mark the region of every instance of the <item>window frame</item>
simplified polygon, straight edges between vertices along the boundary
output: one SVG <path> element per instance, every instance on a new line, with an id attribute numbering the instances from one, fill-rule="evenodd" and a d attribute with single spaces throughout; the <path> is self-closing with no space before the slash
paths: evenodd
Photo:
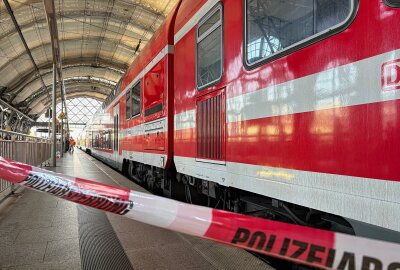
<path id="1" fill-rule="evenodd" d="M 126 96 L 126 111 L 125 109 L 126 116 L 126 120 L 130 120 L 132 116 L 132 89 L 128 89 L 130 90 L 126 91 L 125 98 Z M 128 93 L 129 95 L 129 114 L 127 114 L 128 112 Z"/>
<path id="2" fill-rule="evenodd" d="M 248 48 L 247 25 L 248 27 L 247 18 L 247 4 L 248 0 L 243 0 L 243 20 L 242 24 L 243 28 L 243 54 L 242 58 L 244 67 L 248 70 L 256 69 L 257 68 L 268 63 L 300 50 L 341 32 L 347 29 L 352 23 L 356 17 L 359 8 L 359 4 L 360 0 L 349 0 L 351 3 L 351 10 L 348 16 L 344 21 L 329 28 L 300 41 L 293 44 L 287 47 L 280 51 L 274 53 L 269 56 L 259 60 L 253 63 L 248 63 Z"/>
<path id="3" fill-rule="evenodd" d="M 384 0 L 385 4 L 389 6 L 390 7 L 395 8 L 399 8 L 400 6 L 400 1 L 394 2 L 392 1 L 394 0 Z"/>
<path id="4" fill-rule="evenodd" d="M 138 117 L 141 116 L 142 110 L 142 98 L 143 100 L 142 93 L 142 88 L 141 79 L 137 81 L 129 90 L 131 93 L 131 115 L 130 119 L 133 119 Z M 140 85 L 139 92 L 140 92 L 139 109 L 139 113 L 133 115 L 133 90 L 139 83 Z"/>
<path id="5" fill-rule="evenodd" d="M 224 9 L 222 3 L 223 2 L 219 2 L 211 8 L 198 22 L 196 26 L 195 50 L 195 63 L 196 67 L 195 70 L 196 86 L 198 93 L 219 83 L 223 76 L 224 72 Z M 204 85 L 199 86 L 198 81 L 198 44 L 216 30 L 220 26 L 221 28 L 221 68 L 221 72 L 218 78 Z M 220 19 L 220 23 L 214 25 L 208 30 L 199 37 L 199 28 L 210 18 L 216 13 L 219 9 L 221 13 Z"/>

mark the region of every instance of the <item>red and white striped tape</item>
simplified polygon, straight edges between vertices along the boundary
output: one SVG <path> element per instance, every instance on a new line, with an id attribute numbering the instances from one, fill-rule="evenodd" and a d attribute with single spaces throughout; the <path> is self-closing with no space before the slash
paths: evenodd
<path id="1" fill-rule="evenodd" d="M 184 203 L 148 194 L 102 184 L 93 181 L 61 175 L 38 168 L 5 159 L 0 157 L 0 177 L 11 182 L 36 190 L 48 193 L 67 200 L 124 216 L 128 218 L 164 228 L 220 242 L 264 254 L 325 269 L 358 270 L 400 270 L 400 245 L 392 243 L 363 238 L 306 227 L 268 220 Z"/>

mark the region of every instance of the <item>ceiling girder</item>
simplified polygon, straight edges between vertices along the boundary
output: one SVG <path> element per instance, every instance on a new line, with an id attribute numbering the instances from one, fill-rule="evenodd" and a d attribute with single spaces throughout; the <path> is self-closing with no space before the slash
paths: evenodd
<path id="1" fill-rule="evenodd" d="M 65 80 L 65 86 L 68 86 L 72 84 L 75 84 L 90 83 L 90 85 L 94 87 L 99 86 L 103 86 L 109 89 L 109 93 L 113 89 L 115 85 L 111 84 L 108 84 L 102 81 L 96 79 L 100 79 L 101 78 L 87 77 L 83 77 L 79 79 L 73 79 Z M 17 103 L 17 107 L 21 107 L 30 105 L 30 106 L 34 107 L 34 103 L 35 101 L 43 96 L 47 90 L 48 89 L 45 89 L 41 88 L 32 95 L 23 101 L 18 104 Z M 51 86 L 47 87 L 51 89 Z M 58 82 L 57 85 L 58 87 Z"/>
<path id="2" fill-rule="evenodd" d="M 12 111 L 19 116 L 24 118 L 28 120 L 33 122 L 34 120 L 27 115 L 25 114 L 8 103 L 0 99 L 0 112 L 6 111 Z"/>
<path id="3" fill-rule="evenodd" d="M 139 3 L 134 3 L 128 0 L 124 0 L 117 2 L 123 6 L 125 7 L 123 8 L 139 8 L 146 12 L 150 14 L 151 13 L 155 15 L 153 16 L 159 16 L 163 18 L 165 17 L 163 13 L 155 9 L 150 7 L 150 6 Z M 27 5 L 31 6 L 35 4 L 42 3 L 43 0 L 28 0 L 30 1 L 25 1 L 21 6 Z"/>
<path id="4" fill-rule="evenodd" d="M 129 66 L 125 63 L 113 61 L 106 59 L 99 58 L 95 60 L 94 58 L 73 58 L 69 59 L 63 59 L 63 69 L 70 67 L 76 67 L 80 66 L 98 68 L 106 68 L 112 71 L 119 72 L 122 76 Z M 18 81 L 14 84 L 4 88 L 3 92 L 6 93 L 16 91 L 20 88 L 31 82 L 33 79 L 37 79 L 35 70 L 30 72 L 22 75 Z M 49 72 L 46 70 L 52 70 L 52 61 L 49 61 L 37 67 L 45 73 Z"/>
<path id="5" fill-rule="evenodd" d="M 134 54 L 134 52 L 137 44 L 132 45 L 134 46 L 129 46 L 121 43 L 121 44 L 116 41 L 113 39 L 105 38 L 105 40 L 109 43 L 116 45 L 114 46 L 119 46 L 123 48 L 128 51 L 132 52 L 132 57 Z M 4 65 L 0 67 L 0 72 L 7 68 L 8 65 L 12 64 L 12 62 L 26 55 L 26 52 L 22 52 L 14 57 L 10 58 L 8 62 Z M 46 51 L 47 48 L 51 48 L 51 41 L 44 43 L 31 48 L 30 51 L 32 53 L 37 50 L 42 50 L 44 46 Z M 74 38 L 72 39 L 63 39 L 59 40 L 62 42 L 78 41 L 82 40 L 79 38 Z M 98 41 L 98 39 L 96 38 L 89 38 L 84 40 L 93 41 Z"/>
<path id="6" fill-rule="evenodd" d="M 15 89 L 10 89 L 10 91 L 6 92 L 11 94 L 8 99 L 11 104 L 17 96 L 27 87 L 30 85 L 35 83 L 39 79 L 36 77 L 34 77 L 29 80 L 25 80 L 20 86 L 19 88 Z M 89 68 L 98 70 L 101 69 L 115 73 L 118 75 L 122 75 L 122 74 L 114 69 L 110 69 L 109 67 L 105 66 L 92 67 L 91 65 L 71 65 L 67 66 L 63 65 L 63 70 L 64 74 L 70 70 L 78 69 L 82 67 L 89 67 Z M 42 76 L 45 80 L 48 76 L 52 76 L 52 68 L 45 69 L 47 70 L 42 71 Z M 71 77 L 67 76 L 64 76 L 64 79 L 68 80 Z M 43 87 L 33 92 L 35 93 L 39 90 L 44 88 Z"/>
<path id="7" fill-rule="evenodd" d="M 46 28 L 46 18 L 33 21 L 20 25 L 22 32 L 26 32 L 31 28 L 36 31 L 35 27 L 36 29 Z M 84 21 L 80 22 L 78 18 L 85 16 L 81 11 L 73 11 L 65 14 L 71 14 L 64 18 L 72 21 L 70 23 L 78 24 L 76 23 L 85 23 Z M 150 33 L 154 33 L 154 30 L 149 28 L 144 24 L 138 21 L 132 21 L 127 24 L 141 31 L 146 31 Z M 126 37 L 137 40 L 142 39 L 146 42 L 148 40 L 144 38 L 140 34 L 133 32 L 129 32 L 133 35 L 125 35 Z M 100 11 L 94 15 L 90 15 L 90 19 L 100 20 L 104 19 L 105 12 Z M 9 37 L 16 33 L 14 30 L 5 32 L 0 35 L 0 40 L 4 38 Z M 111 17 L 112 21 L 118 24 L 124 23 L 123 19 L 116 17 Z M 92 27 L 96 27 L 100 28 L 100 27 L 92 23 Z M 60 31 L 61 35 L 63 32 L 61 29 Z M 72 32 L 65 32 L 68 33 L 74 33 Z M 70 22 L 64 22 L 65 24 Z"/>
<path id="8" fill-rule="evenodd" d="M 37 74 L 40 78 L 44 88 L 46 88 L 47 87 L 43 80 L 42 75 L 41 77 L 40 71 L 34 59 L 33 58 L 30 48 L 29 48 L 23 35 L 17 21 L 15 17 L 12 9 L 8 1 L 9 0 L 3 0 L 3 2 L 11 19 L 12 20 L 16 30 L 17 31 L 23 45 L 25 49 L 25 53 L 28 54 L 28 55 Z M 1 67 L 0 70 L 1 72 Z"/>

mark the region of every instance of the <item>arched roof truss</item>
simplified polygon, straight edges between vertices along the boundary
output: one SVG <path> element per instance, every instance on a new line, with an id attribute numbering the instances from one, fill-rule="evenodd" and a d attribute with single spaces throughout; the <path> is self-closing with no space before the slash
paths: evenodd
<path id="1" fill-rule="evenodd" d="M 135 50 L 139 42 L 142 48 L 161 24 L 167 15 L 179 0 L 117 0 L 113 1 L 103 0 L 54 0 L 56 15 L 61 58 L 63 66 L 63 75 L 67 98 L 76 97 L 89 97 L 104 101 L 136 56 Z M 52 52 L 51 39 L 43 0 L 8 0 L 16 20 L 39 72 L 28 55 L 15 26 L 4 5 L 3 0 L 0 0 L 0 92 L 1 98 L 16 108 L 33 117 L 37 117 L 47 108 L 49 100 L 47 94 L 52 84 Z"/>

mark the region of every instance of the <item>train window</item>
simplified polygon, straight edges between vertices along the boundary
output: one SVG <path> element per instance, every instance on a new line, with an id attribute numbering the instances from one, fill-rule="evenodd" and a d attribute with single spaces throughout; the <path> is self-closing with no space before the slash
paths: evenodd
<path id="1" fill-rule="evenodd" d="M 118 151 L 119 145 L 119 141 L 118 143 L 119 137 L 119 116 L 117 113 L 114 117 L 114 151 Z"/>
<path id="2" fill-rule="evenodd" d="M 111 148 L 112 150 L 111 145 L 111 132 L 109 131 L 107 131 L 103 133 L 103 146 L 102 148 L 110 150 Z"/>
<path id="3" fill-rule="evenodd" d="M 222 6 L 218 5 L 199 22 L 197 29 L 197 85 L 200 90 L 216 82 L 221 78 L 223 71 L 223 40 L 222 17 Z"/>
<path id="4" fill-rule="evenodd" d="M 126 119 L 129 119 L 131 116 L 131 92 L 129 89 L 126 94 Z"/>
<path id="5" fill-rule="evenodd" d="M 108 131 L 108 135 L 107 139 L 108 149 L 112 149 L 111 135 L 111 131 Z"/>
<path id="6" fill-rule="evenodd" d="M 245 22 L 246 38 L 245 48 L 246 54 L 246 65 L 253 65 L 267 59 L 274 59 L 282 54 L 292 50 L 297 49 L 317 40 L 325 34 L 330 33 L 334 30 L 341 30 L 351 20 L 353 13 L 355 4 L 355 0 L 299 0 L 295 1 L 291 0 L 246 0 Z"/>
<path id="7" fill-rule="evenodd" d="M 98 148 L 99 146 L 99 136 L 97 133 L 95 136 L 95 147 Z"/>
<path id="8" fill-rule="evenodd" d="M 140 115 L 141 109 L 141 82 L 139 81 L 132 89 L 132 95 L 131 93 L 132 99 L 131 97 L 132 103 L 132 117 L 139 115 Z"/>

